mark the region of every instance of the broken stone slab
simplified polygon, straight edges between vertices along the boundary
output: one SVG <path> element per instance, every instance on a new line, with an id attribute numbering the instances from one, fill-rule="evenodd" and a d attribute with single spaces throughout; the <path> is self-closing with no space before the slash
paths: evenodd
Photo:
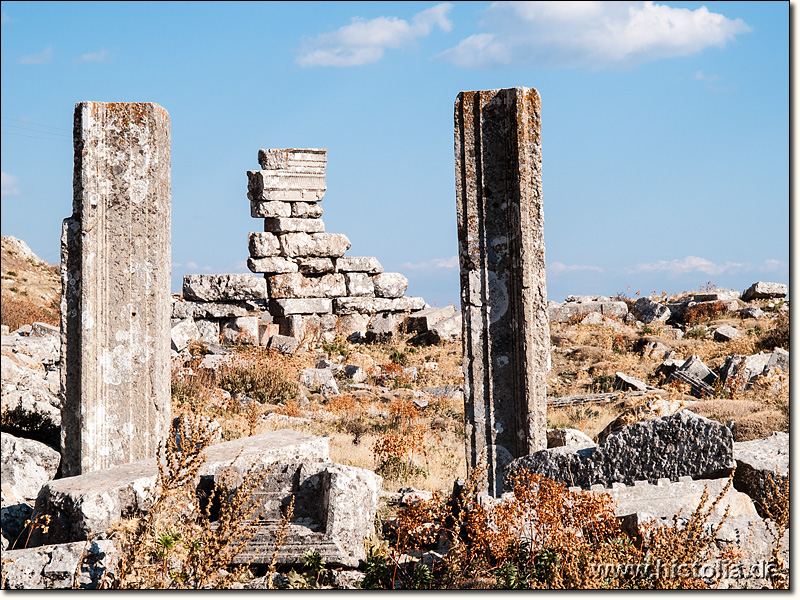
<path id="1" fill-rule="evenodd" d="M 278 565 L 296 565 L 304 563 L 303 554 L 312 549 L 319 552 L 326 564 L 333 566 L 356 567 L 367 559 L 364 541 L 373 534 L 382 478 L 372 471 L 328 462 L 307 463 L 301 464 L 285 464 L 273 469 L 262 485 L 254 494 L 266 509 L 260 518 L 258 531 L 234 560 L 234 564 L 248 564 L 256 566 L 270 566 L 273 557 L 276 535 L 281 517 L 281 508 L 294 498 L 294 511 L 285 540 L 278 551 L 276 561 Z M 240 479 L 247 468 L 237 468 Z"/>
<path id="2" fill-rule="evenodd" d="M 346 287 L 346 294 L 341 294 L 342 296 L 357 297 L 375 297 L 375 287 L 372 278 L 365 272 L 344 272 Z"/>
<path id="3" fill-rule="evenodd" d="M 20 436 L 27 438 L 35 438 L 48 443 L 55 447 L 59 447 L 60 441 L 61 411 L 61 402 L 59 398 L 51 393 L 43 385 L 36 387 L 10 390 L 3 393 L 1 402 L 4 419 L 4 428 L 12 429 Z"/>
<path id="4" fill-rule="evenodd" d="M 293 299 L 289 298 L 287 299 L 274 299 L 270 300 L 270 312 L 275 316 L 280 317 L 297 314 L 329 314 L 333 312 L 333 300 L 326 298 L 299 298 Z"/>
<path id="5" fill-rule="evenodd" d="M 386 312 L 377 314 L 371 319 L 366 332 L 366 339 L 368 343 L 388 343 L 396 337 L 404 315 L 396 313 Z"/>
<path id="6" fill-rule="evenodd" d="M 773 498 L 774 487 L 780 487 L 789 475 L 789 435 L 783 432 L 774 432 L 770 437 L 744 442 L 734 442 L 733 452 L 737 467 L 734 477 L 734 485 L 736 489 L 747 494 L 755 502 L 760 514 L 765 515 L 763 508 L 765 504 L 769 505 Z"/>
<path id="7" fill-rule="evenodd" d="M 764 370 L 766 372 L 773 369 L 778 368 L 784 373 L 788 373 L 790 368 L 790 355 L 789 351 L 779 347 L 775 347 L 770 357 Z"/>
<path id="8" fill-rule="evenodd" d="M 552 322 L 558 322 L 565 323 L 577 318 L 582 317 L 591 312 L 596 312 L 605 316 L 612 317 L 625 318 L 628 313 L 628 307 L 625 302 L 613 301 L 604 302 L 590 301 L 584 302 L 566 302 L 562 304 L 554 302 L 549 302 L 547 306 L 548 319 Z"/>
<path id="9" fill-rule="evenodd" d="M 291 217 L 295 218 L 318 219 L 323 215 L 323 209 L 318 203 L 295 202 L 291 202 Z"/>
<path id="10" fill-rule="evenodd" d="M 276 317 L 276 321 L 280 326 L 280 333 L 303 340 L 325 341 L 329 342 L 335 338 L 334 332 L 336 331 L 338 321 L 338 317 L 333 314 L 292 314 L 282 317 Z"/>
<path id="11" fill-rule="evenodd" d="M 668 377 L 667 382 L 678 380 L 691 385 L 691 394 L 696 397 L 713 397 L 714 393 L 713 387 L 718 378 L 702 361 L 697 355 L 693 355 L 688 359 Z"/>
<path id="12" fill-rule="evenodd" d="M 730 325 L 723 325 L 714 330 L 713 335 L 713 340 L 723 342 L 734 340 L 739 338 L 741 334 L 736 328 Z"/>
<path id="13" fill-rule="evenodd" d="M 622 323 L 596 312 L 589 312 L 579 323 L 586 325 L 599 325 L 617 330 L 623 327 Z"/>
<path id="14" fill-rule="evenodd" d="M 266 232 L 252 232 L 248 234 L 248 247 L 250 256 L 253 258 L 276 257 L 280 255 L 280 246 L 278 236 L 272 233 Z"/>
<path id="15" fill-rule="evenodd" d="M 300 273 L 289 273 L 275 275 L 268 277 L 270 299 L 301 298 L 331 298 L 340 297 L 346 295 L 345 276 L 339 273 L 331 273 L 320 276 L 306 276 Z"/>
<path id="16" fill-rule="evenodd" d="M 238 317 L 222 320 L 220 325 L 221 331 L 221 338 L 223 343 L 236 345 L 241 344 L 258 345 L 259 341 L 259 317 L 255 316 L 247 316 L 245 317 Z"/>
<path id="17" fill-rule="evenodd" d="M 349 365 L 345 365 L 343 373 L 346 378 L 350 380 L 354 383 L 360 383 L 365 382 L 369 375 L 366 370 L 361 367 L 357 365 Z"/>
<path id="18" fill-rule="evenodd" d="M 733 439 L 731 431 L 726 426 L 683 409 L 672 415 L 634 423 L 608 435 L 602 443 L 592 448 L 573 449 L 565 448 L 549 448 L 514 460 L 505 471 L 504 479 L 507 490 L 515 472 L 522 468 L 570 486 L 576 486 L 586 489 L 599 483 L 607 487 L 614 483 L 632 485 L 634 481 L 645 480 L 655 483 L 659 478 L 668 478 L 674 481 L 683 476 L 698 478 L 717 478 L 729 475 L 735 465 L 733 457 Z"/>
<path id="19" fill-rule="evenodd" d="M 633 305 L 630 310 L 634 315 L 638 319 L 644 323 L 649 324 L 655 322 L 665 322 L 670 318 L 671 312 L 669 308 L 663 304 L 651 300 L 643 297 L 638 299 Z"/>
<path id="20" fill-rule="evenodd" d="M 405 318 L 404 325 L 406 329 L 409 333 L 424 333 L 430 330 L 436 324 L 447 318 L 454 316 L 458 311 L 454 306 L 450 305 L 442 307 L 428 307 L 409 315 Z"/>
<path id="21" fill-rule="evenodd" d="M 462 334 L 463 317 L 461 313 L 457 312 L 451 316 L 436 323 L 430 329 L 433 343 L 440 343 L 453 342 L 460 338 Z"/>
<path id="22" fill-rule="evenodd" d="M 61 244 L 62 385 L 64 401 L 62 412 L 62 470 L 67 476 L 154 456 L 159 441 L 167 432 L 170 420 L 170 270 L 171 244 L 170 121 L 168 111 L 154 103 L 82 102 L 75 105 L 73 129 L 74 144 L 73 215 L 63 221 Z"/>
<path id="23" fill-rule="evenodd" d="M 408 287 L 408 279 L 400 273 L 387 273 L 385 272 L 372 277 L 374 288 L 375 296 L 385 298 L 399 298 L 404 295 Z"/>
<path id="24" fill-rule="evenodd" d="M 591 438 L 581 431 L 573 428 L 556 428 L 547 430 L 547 438 L 548 448 L 564 447 L 577 448 L 575 449 L 595 447 L 596 443 Z"/>
<path id="25" fill-rule="evenodd" d="M 321 219 L 307 218 L 274 218 L 266 218 L 264 221 L 264 231 L 279 234 L 297 232 L 316 233 L 320 233 L 325 231 L 324 223 Z"/>
<path id="26" fill-rule="evenodd" d="M 753 318 L 758 319 L 764 317 L 765 313 L 762 309 L 756 306 L 749 306 L 740 309 L 736 312 L 743 318 Z"/>
<path id="27" fill-rule="evenodd" d="M 276 170 L 290 173 L 311 174 L 315 175 L 324 174 L 327 162 L 327 151 L 323 149 L 310 148 L 302 149 L 292 148 L 288 149 L 258 149 L 258 162 L 263 170 Z"/>
<path id="28" fill-rule="evenodd" d="M 122 518 L 146 512 L 152 503 L 158 468 L 154 459 L 116 466 L 110 469 L 52 481 L 43 487 L 36 501 L 35 513 L 51 515 L 50 529 L 45 533 L 36 530 L 30 539 L 32 544 L 39 545 L 87 540 L 93 535 L 105 533 L 110 525 Z M 199 477 L 209 476 L 238 458 L 237 465 L 266 464 L 276 462 L 329 462 L 329 439 L 303 434 L 290 430 L 281 430 L 213 445 L 205 449 L 206 459 L 199 471 Z"/>
<path id="29" fill-rule="evenodd" d="M 299 382 L 313 392 L 317 391 L 328 397 L 339 395 L 338 387 L 332 370 L 328 368 L 319 369 L 315 368 L 306 368 L 301 371 L 300 375 Z"/>
<path id="30" fill-rule="evenodd" d="M 650 387 L 643 382 L 633 377 L 627 375 L 621 372 L 616 372 L 615 375 L 614 390 L 632 390 L 645 391 Z"/>
<path id="31" fill-rule="evenodd" d="M 217 302 L 256 300 L 267 299 L 266 281 L 262 278 L 252 274 L 242 273 L 235 274 L 209 274 L 185 275 L 183 279 L 183 293 L 185 299 L 198 301 Z"/>
<path id="32" fill-rule="evenodd" d="M 5 589 L 20 590 L 45 589 L 98 589 L 107 576 L 115 572 L 118 557 L 112 540 L 94 540 L 88 543 L 83 541 L 15 550 L 3 550 L 3 577 Z"/>
<path id="33" fill-rule="evenodd" d="M 375 275 L 383 272 L 383 267 L 376 257 L 342 257 L 337 259 L 336 264 L 336 268 L 338 272 L 363 272 L 371 275 Z"/>
<path id="34" fill-rule="evenodd" d="M 285 257 L 330 257 L 339 258 L 351 247 L 351 243 L 345 234 L 331 233 L 313 233 L 297 232 L 295 233 L 287 233 L 280 236 L 281 254 Z"/>
<path id="35" fill-rule="evenodd" d="M 723 387 L 726 391 L 730 391 L 736 380 L 744 384 L 744 389 L 747 389 L 755 378 L 762 374 L 772 358 L 773 354 L 769 354 L 761 352 L 755 355 L 732 355 L 727 357 L 725 362 L 720 370 L 721 376 L 724 383 Z"/>
<path id="36" fill-rule="evenodd" d="M 565 298 L 565 302 L 569 303 L 574 302 L 582 303 L 589 302 L 609 302 L 610 298 L 600 295 L 570 295 Z"/>
<path id="37" fill-rule="evenodd" d="M 788 292 L 788 287 L 784 284 L 759 281 L 753 284 L 743 292 L 741 299 L 744 301 L 750 301 L 755 299 L 778 298 L 784 298 Z"/>
<path id="38" fill-rule="evenodd" d="M 202 319 L 196 319 L 195 321 L 199 334 L 199 340 L 207 344 L 220 344 L 220 324 L 218 320 Z"/>
<path id="39" fill-rule="evenodd" d="M 328 258 L 298 258 L 294 260 L 298 266 L 299 272 L 305 275 L 312 275 L 334 273 L 335 269 L 332 259 Z"/>
<path id="40" fill-rule="evenodd" d="M 56 337 L 60 336 L 60 330 L 59 328 L 49 324 L 40 322 L 34 322 L 31 326 L 31 330 L 30 335 L 36 337 Z"/>
<path id="41" fill-rule="evenodd" d="M 272 335 L 269 340 L 267 347 L 278 351 L 284 354 L 294 354 L 300 346 L 301 341 L 298 339 L 293 337 L 280 335 Z"/>
<path id="42" fill-rule="evenodd" d="M 250 200 L 251 217 L 256 218 L 281 217 L 288 217 L 292 216 L 292 212 L 291 207 L 293 203 L 278 201 L 256 201 Z"/>
<path id="43" fill-rule="evenodd" d="M 200 339 L 200 333 L 193 319 L 191 318 L 186 318 L 173 325 L 170 331 L 172 349 L 179 353 L 185 349 L 191 341 Z"/>
<path id="44" fill-rule="evenodd" d="M 345 315 L 354 313 L 371 314 L 382 312 L 401 312 L 419 310 L 423 308 L 425 304 L 424 299 L 420 297 L 382 298 L 350 297 L 342 297 L 334 300 L 334 306 L 336 314 L 341 314 Z"/>
<path id="45" fill-rule="evenodd" d="M 693 294 L 690 299 L 696 302 L 705 302 L 714 301 L 728 302 L 739 299 L 742 295 L 736 290 L 728 290 L 720 289 L 709 292 Z"/>
<path id="46" fill-rule="evenodd" d="M 253 258 L 249 257 L 247 260 L 248 269 L 254 273 L 261 273 L 272 274 L 297 272 L 299 270 L 297 264 L 292 260 L 282 257 Z"/>
<path id="47" fill-rule="evenodd" d="M 189 318 L 200 319 L 216 319 L 247 316 L 250 312 L 264 310 L 265 307 L 254 301 L 222 302 L 206 302 L 184 301 L 177 301 L 172 304 L 172 318 L 183 319 Z"/>

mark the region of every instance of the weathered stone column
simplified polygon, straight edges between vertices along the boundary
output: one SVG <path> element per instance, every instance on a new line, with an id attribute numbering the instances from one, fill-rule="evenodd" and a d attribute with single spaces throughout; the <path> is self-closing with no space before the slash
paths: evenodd
<path id="1" fill-rule="evenodd" d="M 77 475 L 155 456 L 159 442 L 166 436 L 170 422 L 170 262 L 171 256 L 170 119 L 166 110 L 153 103 L 113 103 L 83 102 L 76 105 L 74 119 L 73 216 L 64 220 L 62 232 L 62 297 L 61 382 L 64 404 L 62 408 L 62 465 L 64 476 Z"/>
<path id="2" fill-rule="evenodd" d="M 494 495 L 502 494 L 502 472 L 509 460 L 546 448 L 546 379 L 549 344 L 549 328 L 546 309 L 545 260 L 541 174 L 540 99 L 536 89 L 514 88 L 460 93 L 455 104 L 455 149 L 458 227 L 461 285 L 465 390 L 466 454 L 470 472 L 479 462 L 484 451 L 487 463 L 487 491 Z"/>

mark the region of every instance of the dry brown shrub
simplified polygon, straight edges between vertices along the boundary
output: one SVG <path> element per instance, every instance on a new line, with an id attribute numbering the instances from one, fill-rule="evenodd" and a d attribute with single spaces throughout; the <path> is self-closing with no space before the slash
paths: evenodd
<path id="1" fill-rule="evenodd" d="M 57 305 L 49 307 L 42 307 L 25 300 L 20 300 L 4 293 L 0 299 L 0 322 L 4 325 L 8 325 L 10 331 L 14 331 L 23 325 L 39 322 L 45 323 L 57 327 L 60 325 L 60 313 Z"/>
<path id="2" fill-rule="evenodd" d="M 744 416 L 735 421 L 732 430 L 735 441 L 741 442 L 768 437 L 775 431 L 789 432 L 789 420 L 788 415 L 779 410 L 770 408 Z"/>

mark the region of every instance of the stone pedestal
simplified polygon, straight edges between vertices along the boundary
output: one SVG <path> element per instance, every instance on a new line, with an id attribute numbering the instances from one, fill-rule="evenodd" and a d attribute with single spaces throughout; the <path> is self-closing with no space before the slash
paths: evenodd
<path id="1" fill-rule="evenodd" d="M 545 276 L 541 174 L 540 101 L 537 90 L 524 88 L 459 93 L 455 106 L 455 148 L 458 225 L 465 385 L 466 452 L 469 470 L 475 467 L 485 452 L 488 470 L 487 492 L 496 495 L 502 493 L 502 470 L 509 461 L 546 447 L 546 380 L 549 337 Z"/>
<path id="2" fill-rule="evenodd" d="M 159 442 L 167 435 L 170 419 L 170 260 L 171 256 L 170 121 L 167 111 L 153 103 L 77 103 L 74 119 L 73 217 L 64 220 L 62 235 L 62 390 L 64 397 L 62 412 L 62 463 L 64 476 L 73 476 L 155 456 Z"/>

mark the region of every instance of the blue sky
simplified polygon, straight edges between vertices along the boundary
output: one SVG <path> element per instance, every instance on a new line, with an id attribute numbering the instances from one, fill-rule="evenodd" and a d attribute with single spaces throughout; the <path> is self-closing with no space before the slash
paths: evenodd
<path id="1" fill-rule="evenodd" d="M 757 279 L 789 283 L 789 2 L 554 3 L 540 2 L 278 2 L 248 3 L 2 2 L 0 81 L 2 128 L 2 234 L 22 238 L 41 257 L 57 263 L 61 220 L 71 214 L 72 156 L 71 129 L 74 104 L 82 100 L 156 102 L 170 111 L 172 131 L 172 239 L 173 291 L 179 291 L 182 274 L 246 272 L 248 231 L 260 231 L 260 221 L 249 217 L 245 170 L 256 169 L 258 148 L 319 147 L 328 149 L 327 192 L 322 204 L 327 232 L 345 233 L 353 244 L 347 256 L 377 256 L 387 271 L 400 271 L 410 279 L 409 292 L 439 305 L 459 302 L 453 144 L 453 104 L 459 91 L 524 86 L 538 89 L 542 99 L 543 176 L 548 298 L 561 302 L 568 294 L 679 292 L 710 283 L 742 290 Z"/>

